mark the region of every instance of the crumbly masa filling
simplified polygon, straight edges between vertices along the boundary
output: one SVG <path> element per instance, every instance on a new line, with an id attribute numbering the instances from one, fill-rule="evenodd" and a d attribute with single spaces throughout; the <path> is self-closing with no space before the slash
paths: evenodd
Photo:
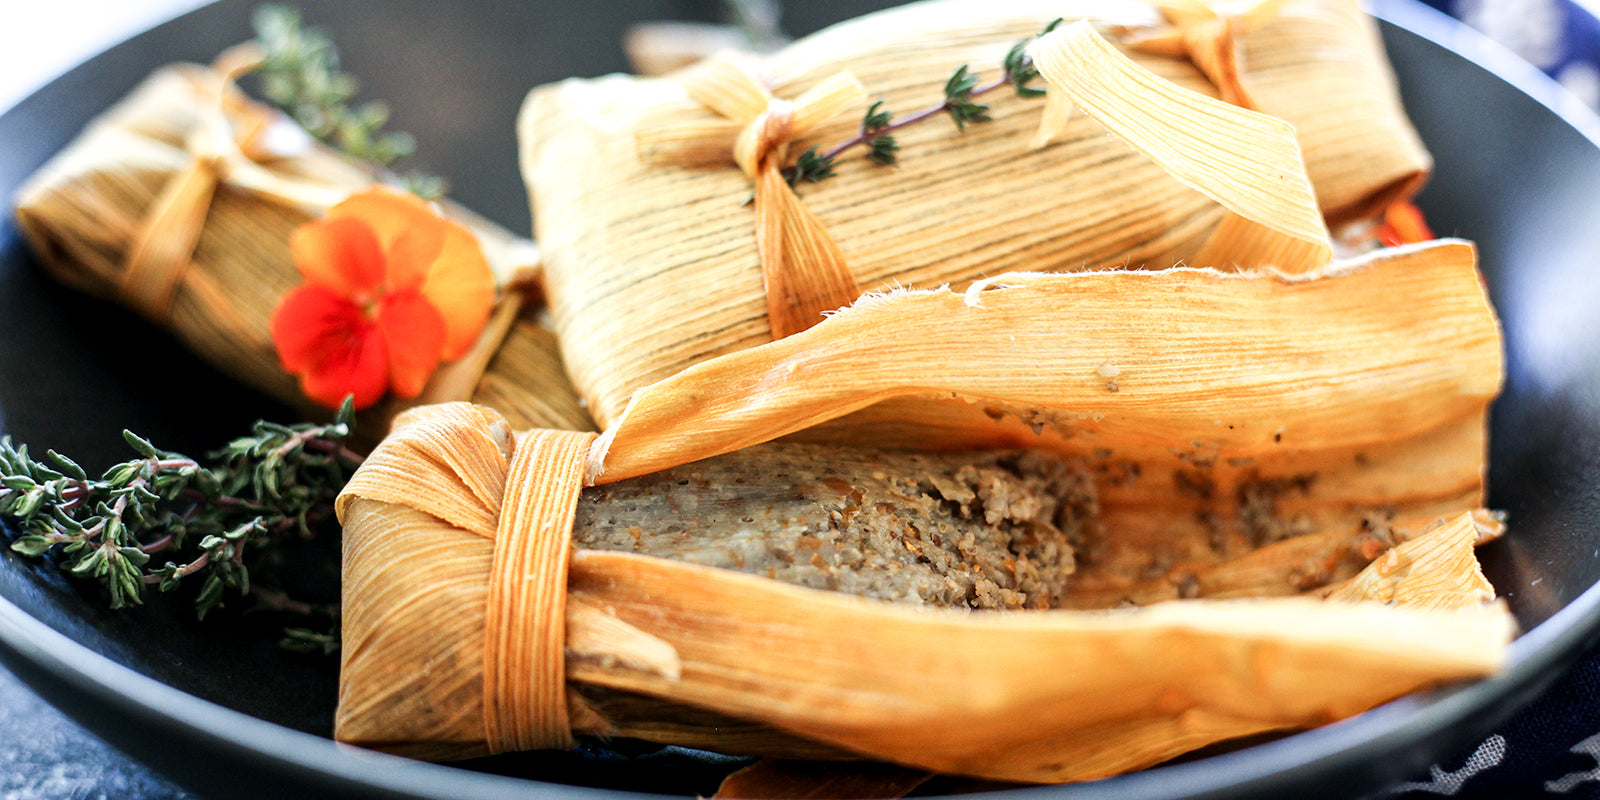
<path id="1" fill-rule="evenodd" d="M 987 609 L 1050 608 L 1064 595 L 1074 564 L 1074 546 L 1089 535 L 1098 515 L 1093 480 L 1084 464 L 1037 451 L 918 453 L 794 443 L 769 443 L 649 475 L 585 490 L 578 505 L 573 544 L 582 548 L 627 551 L 745 572 L 808 587 L 909 604 Z"/>

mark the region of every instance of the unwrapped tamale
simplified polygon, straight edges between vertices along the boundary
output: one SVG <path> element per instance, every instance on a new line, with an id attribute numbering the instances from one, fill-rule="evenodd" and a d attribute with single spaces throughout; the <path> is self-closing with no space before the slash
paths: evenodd
<path id="1" fill-rule="evenodd" d="M 736 73 L 720 62 L 661 79 L 616 76 L 541 86 L 525 101 L 519 133 L 552 310 L 573 379 L 602 427 L 617 419 L 633 391 L 715 356 L 772 339 L 784 292 L 813 297 L 825 310 L 848 304 L 857 294 L 899 286 L 930 288 L 1015 271 L 1067 270 L 1104 266 L 1230 266 L 1221 257 L 1199 260 L 1237 209 L 1216 196 L 1237 174 L 1196 189 L 1196 173 L 1258 155 L 1259 141 L 1227 135 L 1200 151 L 1180 150 L 1195 169 L 1186 172 L 1127 142 L 1125 128 L 1084 89 L 1073 97 L 1079 110 L 1044 148 L 1030 149 L 1052 97 L 1071 95 L 1049 74 L 1033 85 L 1048 97 L 1020 97 L 1006 88 L 981 96 L 991 120 L 952 125 L 943 115 L 895 130 L 896 166 L 878 166 L 857 150 L 833 161 L 831 177 L 799 184 L 787 198 L 762 167 L 784 150 L 789 164 L 813 147 L 823 151 L 860 133 L 871 101 L 901 117 L 942 100 L 953 72 L 962 66 L 985 81 L 999 78 L 1008 50 L 1059 18 L 1092 20 L 1100 32 L 1158 78 L 1207 95 L 1219 91 L 1189 57 L 1150 54 L 1136 45 L 1173 26 L 1149 3 L 940 0 L 882 12 L 820 32 Z M 1334 222 L 1370 215 L 1416 188 L 1430 163 L 1400 109 L 1372 24 L 1351 0 L 1297 0 L 1280 4 L 1239 39 L 1243 81 L 1259 113 L 1245 127 L 1276 118 L 1295 135 L 1277 154 L 1309 178 L 1323 213 Z M 766 264 L 770 240 L 800 240 L 786 264 Z M 772 285 L 790 268 L 802 274 L 793 282 L 842 281 L 848 287 Z M 1215 127 L 1192 115 L 1160 130 L 1208 132 Z M 747 147 L 752 130 L 771 140 L 774 126 L 790 132 L 792 141 Z M 719 150 L 693 138 L 697 131 L 728 142 Z M 798 233 L 788 226 L 809 219 L 820 232 Z M 784 207 L 783 220 L 769 221 L 763 206 Z M 813 308 L 801 325 L 821 319 Z"/>
<path id="2" fill-rule="evenodd" d="M 1350 600 L 1401 598 L 1397 604 L 1283 598 L 1233 602 L 1187 601 L 1129 610 L 1010 612 L 927 610 L 792 586 L 764 577 L 654 556 L 570 547 L 599 518 L 583 504 L 626 505 L 639 497 L 580 495 L 591 434 L 549 431 L 516 434 L 488 410 L 457 404 L 410 411 L 353 480 L 338 504 L 346 527 L 344 655 L 336 736 L 345 741 L 430 758 L 455 758 L 515 748 L 571 746 L 573 735 L 628 736 L 731 752 L 814 758 L 875 758 L 927 769 L 1009 780 L 1044 782 L 1093 778 L 1144 766 L 1222 739 L 1329 722 L 1414 689 L 1492 671 L 1514 628 L 1503 605 L 1483 604 L 1485 584 L 1470 553 L 1477 526 L 1467 513 L 1414 539 L 1420 547 L 1380 557 L 1382 576 L 1358 576 L 1329 590 Z M 736 488 L 695 485 L 688 471 L 668 471 L 638 488 L 685 504 L 742 494 Z M 708 462 L 683 468 L 723 477 L 779 455 L 756 448 L 726 468 Z M 921 482 L 947 481 L 967 454 L 919 464 Z M 826 518 L 832 487 L 811 491 Z M 838 476 L 850 475 L 852 457 L 839 454 Z M 891 460 L 882 470 L 889 481 L 905 476 Z M 731 527 L 711 515 L 708 527 Z"/>
<path id="3" fill-rule="evenodd" d="M 242 381 L 293 405 L 307 406 L 294 377 L 283 368 L 269 332 L 269 317 L 281 297 L 301 280 L 290 252 L 290 233 L 337 202 L 376 182 L 372 169 L 316 143 L 282 115 L 246 98 L 217 66 L 175 65 L 158 70 L 31 177 L 18 193 L 16 213 L 20 228 L 43 265 L 64 284 L 128 305 L 169 330 L 209 362 Z M 473 352 L 439 372 L 424 399 L 472 399 L 497 407 L 521 425 L 585 429 L 593 426 L 569 384 L 538 301 L 523 301 L 529 271 L 538 263 L 534 246 L 459 207 L 445 204 L 445 213 L 472 229 L 504 288 L 502 308 Z"/>

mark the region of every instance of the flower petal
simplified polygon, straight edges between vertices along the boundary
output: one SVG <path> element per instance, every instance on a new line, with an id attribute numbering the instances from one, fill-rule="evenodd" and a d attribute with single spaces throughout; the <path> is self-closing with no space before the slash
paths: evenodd
<path id="1" fill-rule="evenodd" d="M 376 335 L 376 327 L 369 321 L 363 320 L 363 330 L 357 335 L 343 341 L 334 349 L 312 370 L 302 376 L 301 387 L 307 396 L 318 403 L 330 408 L 337 408 L 347 395 L 352 396 L 354 408 L 361 409 L 373 405 L 384 396 L 388 388 L 386 346 L 382 336 Z"/>
<path id="2" fill-rule="evenodd" d="M 445 341 L 445 323 L 438 310 L 420 293 L 415 290 L 386 294 L 378 313 L 377 326 L 386 345 L 391 388 L 398 397 L 416 397 L 438 365 Z"/>
<path id="3" fill-rule="evenodd" d="M 308 371 L 321 361 L 328 346 L 328 331 L 348 329 L 361 318 L 360 308 L 334 291 L 319 286 L 305 285 L 288 292 L 280 301 L 270 319 L 271 336 L 284 368 L 296 376 Z"/>
<path id="4" fill-rule="evenodd" d="M 388 382 L 385 344 L 377 334 L 375 322 L 366 318 L 360 306 L 323 287 L 307 285 L 297 288 L 286 294 L 269 320 L 272 338 L 286 370 L 300 377 L 302 390 L 309 398 L 324 406 L 336 408 L 347 394 L 353 394 L 356 408 L 368 407 L 383 396 Z"/>
<path id="5" fill-rule="evenodd" d="M 359 219 L 374 231 L 382 251 L 390 258 L 388 288 L 399 289 L 415 287 L 417 278 L 410 270 L 420 270 L 433 261 L 443 239 L 443 219 L 431 205 L 412 194 L 379 186 L 354 194 L 328 211 L 326 218 L 331 220 L 348 218 Z"/>
<path id="6" fill-rule="evenodd" d="M 432 266 L 439 257 L 445 240 L 443 218 L 434 218 L 430 224 L 421 229 L 406 232 L 396 239 L 387 252 L 386 290 L 392 292 L 418 289 L 422 286 Z"/>
<path id="7" fill-rule="evenodd" d="M 496 282 L 477 238 L 463 226 L 446 220 L 444 245 L 420 290 L 443 317 L 445 328 L 443 359 L 449 361 L 458 358 L 471 347 L 487 320 L 494 302 Z"/>
<path id="8" fill-rule="evenodd" d="M 328 219 L 308 222 L 295 230 L 290 239 L 291 252 L 298 269 L 310 284 L 325 288 L 341 296 L 352 299 L 377 291 L 383 286 L 385 274 L 385 257 L 378 238 L 370 226 L 356 218 Z"/>

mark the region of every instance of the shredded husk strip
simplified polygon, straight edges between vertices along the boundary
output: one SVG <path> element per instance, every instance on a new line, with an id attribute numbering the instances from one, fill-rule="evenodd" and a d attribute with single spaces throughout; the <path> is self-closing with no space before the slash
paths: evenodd
<path id="1" fill-rule="evenodd" d="M 1084 20 L 1065 26 L 1035 42 L 1029 49 L 1051 92 L 1064 92 L 1074 103 L 1186 185 L 1210 197 L 1232 212 L 1195 258 L 1203 266 L 1272 267 L 1294 274 L 1326 265 L 1331 256 L 1327 233 L 1307 175 L 1293 127 L 1284 121 L 1187 90 L 1150 72 L 1116 50 Z"/>
<path id="2" fill-rule="evenodd" d="M 667 154 L 641 155 L 651 136 L 680 126 L 715 126 L 725 121 L 691 99 L 675 81 L 612 76 L 539 87 L 528 96 L 519 121 L 523 174 L 530 188 L 555 320 L 570 370 L 597 421 L 606 427 L 620 414 L 632 392 L 712 357 L 770 340 L 747 178 L 732 168 L 660 166 Z M 862 290 L 953 285 L 1007 272 L 1079 269 L 1099 265 L 1151 267 L 1201 263 L 1195 257 L 1225 215 L 1215 202 L 1174 179 L 1086 115 L 1077 115 L 1052 146 L 1031 154 L 1025 149 L 1049 103 L 1000 90 L 982 96 L 994 119 L 959 132 L 943 117 L 899 129 L 900 166 L 880 169 L 856 149 L 840 159 L 836 176 L 798 189 L 800 199 L 838 244 Z M 1430 162 L 1400 109 L 1373 24 L 1352 0 L 1294 0 L 1242 38 L 1251 92 L 1261 110 L 1294 125 L 1312 184 L 1325 211 L 1346 219 L 1370 216 L 1417 187 Z M 848 71 L 893 113 L 906 114 L 939 101 L 943 84 L 961 64 L 992 80 L 1007 50 L 1058 17 L 1094 19 L 1109 34 L 1163 23 L 1154 6 L 1140 2 L 1063 3 L 1058 0 L 937 0 L 873 14 L 804 39 L 763 61 L 775 95 L 792 98 L 840 71 Z M 1187 89 L 1216 91 L 1188 59 L 1132 54 L 1141 65 Z M 815 144 L 822 150 L 857 134 L 858 119 L 846 114 L 790 148 L 792 156 Z M 698 164 L 719 163 L 737 128 L 723 125 L 723 137 Z M 651 318 L 648 328 L 627 321 Z"/>
<path id="3" fill-rule="evenodd" d="M 622 417 L 599 439 L 589 468 L 592 482 L 617 480 L 783 436 L 894 396 L 952 394 L 1019 405 L 1082 436 L 1111 440 L 1123 449 L 1202 440 L 1227 458 L 1262 456 L 1287 446 L 1303 450 L 1352 447 L 1403 438 L 1483 411 L 1500 386 L 1502 371 L 1498 325 L 1479 284 L 1471 245 L 1447 242 L 1390 251 L 1301 280 L 1190 270 L 1002 276 L 968 291 L 908 291 L 867 298 L 801 335 L 711 360 L 636 393 Z M 1107 389 L 1107 364 L 1116 367 L 1117 391 Z"/>
<path id="4" fill-rule="evenodd" d="M 371 171 L 314 142 L 282 118 L 224 83 L 218 71 L 195 65 L 174 65 L 158 70 L 27 180 L 17 196 L 17 223 L 43 265 L 57 280 L 92 294 L 130 305 L 169 329 L 201 357 L 237 379 L 311 412 L 293 377 L 283 370 L 270 338 L 268 319 L 279 298 L 301 281 L 288 247 L 290 232 L 332 203 L 373 183 Z M 506 375 L 464 374 L 462 365 L 443 372 L 428 399 L 473 399 L 498 405 L 528 427 L 593 428 L 562 368 L 555 344 L 532 303 L 491 330 L 504 341 L 482 340 L 468 361 L 470 367 L 512 371 Z M 473 230 L 502 283 L 525 283 L 537 275 L 538 253 L 530 244 L 458 206 L 444 204 L 445 213 Z M 402 402 L 363 416 L 362 427 L 381 431 Z M 518 351 L 515 358 L 491 358 L 500 344 Z"/>
<path id="5" fill-rule="evenodd" d="M 726 749 L 771 752 L 802 737 L 861 755 L 921 768 L 1009 780 L 1050 781 L 1091 778 L 1144 766 L 1223 738 L 1326 722 L 1439 681 L 1482 675 L 1495 667 L 1514 627 L 1503 606 L 1470 604 L 1445 613 L 1371 603 L 1327 604 L 1302 598 L 1175 603 L 1119 612 L 959 613 L 923 612 L 783 585 L 757 577 L 623 553 L 577 551 L 569 564 L 567 642 L 582 642 L 566 661 L 575 731 L 609 735 L 692 734 L 716 718 L 743 720 Z M 430 677 L 444 687 L 476 687 L 483 601 L 453 589 L 447 602 L 461 611 L 447 624 L 428 614 L 441 606 L 424 574 L 452 575 L 462 563 L 488 574 L 480 536 L 434 518 L 438 541 L 461 552 L 447 564 L 403 558 L 381 562 L 398 525 L 401 543 L 443 558 L 446 554 L 411 537 L 426 513 L 348 494 L 340 502 L 350 556 L 345 597 L 356 625 L 380 624 L 392 630 L 350 630 L 339 718 L 340 739 L 407 752 L 465 753 L 481 730 L 482 701 L 467 700 L 460 690 L 429 694 L 412 679 L 420 662 L 444 644 L 465 655 Z M 468 482 L 480 486 L 506 479 L 496 415 L 453 404 L 421 411 L 396 433 L 414 452 L 401 460 L 438 462 L 433 493 L 458 498 L 432 507 L 483 506 L 485 492 L 446 477 L 484 470 Z M 379 597 L 428 619 L 425 630 L 375 613 Z M 1415 573 L 1459 561 L 1416 560 Z M 638 702 L 605 701 L 607 691 L 641 698 Z M 355 492 L 373 495 L 373 481 L 363 478 Z M 616 640 L 619 657 L 606 658 L 608 637 Z M 386 489 L 390 496 L 414 495 L 403 485 Z M 386 463 L 385 444 L 369 463 Z M 391 698 L 395 690 L 426 695 Z M 413 730 L 435 738 L 408 739 Z"/>
<path id="6" fill-rule="evenodd" d="M 1451 609 L 1471 604 L 1489 603 L 1495 599 L 1495 590 L 1481 570 L 1474 549 L 1486 535 L 1478 515 L 1463 513 L 1435 526 L 1413 539 L 1402 543 L 1380 556 L 1359 573 L 1321 592 L 1322 599 L 1340 602 L 1373 601 L 1430 609 Z"/>
<path id="7" fill-rule="evenodd" d="M 490 752 L 536 749 L 565 749 L 574 746 L 567 709 L 565 669 L 566 571 L 575 508 L 582 485 L 583 459 L 593 433 L 540 430 L 521 434 L 507 469 L 507 483 L 495 536 L 495 550 L 489 581 L 484 638 L 484 738 Z"/>

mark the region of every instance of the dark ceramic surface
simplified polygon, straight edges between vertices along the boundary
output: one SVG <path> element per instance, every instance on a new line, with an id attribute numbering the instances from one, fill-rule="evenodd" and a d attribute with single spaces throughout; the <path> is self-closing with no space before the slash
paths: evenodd
<path id="1" fill-rule="evenodd" d="M 1351 795 L 1415 775 L 1440 757 L 1461 751 L 1557 678 L 1600 623 L 1600 515 L 1600 314 L 1600 226 L 1600 146 L 1544 104 L 1535 76 L 1511 74 L 1521 87 L 1470 63 L 1438 41 L 1494 62 L 1476 41 L 1405 0 L 1378 7 L 1410 110 L 1441 165 L 1421 203 L 1440 232 L 1475 239 L 1506 328 L 1512 375 L 1494 416 L 1493 502 L 1514 514 L 1513 534 L 1484 553 L 1488 568 L 1529 633 L 1517 642 L 1506 674 L 1466 689 L 1401 700 L 1353 720 L 1235 752 L 1093 784 L 1035 789 L 1017 795 L 1075 798 Z M 405 761 L 337 746 L 327 741 L 336 675 L 331 663 L 283 655 L 271 645 L 270 621 L 233 615 L 201 628 L 165 597 L 131 613 L 113 615 L 48 569 L 6 554 L 0 567 L 0 659 L 44 697 L 125 751 L 212 797 L 475 797 L 595 795 L 571 784 L 680 793 L 709 792 L 730 763 L 681 751 L 644 748 L 506 757 L 474 764 L 474 772 Z M 524 196 L 516 171 L 512 119 L 527 87 L 570 75 L 595 75 L 624 67 L 616 43 L 627 19 L 704 15 L 689 3 L 595 0 L 585 3 L 452 2 L 447 15 L 434 3 L 411 0 L 374 6 L 328 2 L 307 4 L 307 18 L 334 31 L 350 69 L 364 78 L 368 96 L 391 100 L 398 127 L 418 134 L 424 167 L 450 176 L 458 199 L 519 231 L 528 228 Z M 83 300 L 42 280 L 7 220 L 0 228 L 0 427 L 36 447 L 53 447 L 99 466 L 121 457 L 120 428 L 133 427 L 167 447 L 198 453 L 217 445 L 258 416 L 286 417 L 196 362 L 166 337 L 116 308 Z M 202 60 L 247 35 L 248 2 L 222 2 L 138 37 L 70 73 L 0 117 L 0 189 L 6 193 L 153 67 L 175 59 Z M 787 27 L 802 32 L 860 10 L 865 4 L 793 5 Z"/>

